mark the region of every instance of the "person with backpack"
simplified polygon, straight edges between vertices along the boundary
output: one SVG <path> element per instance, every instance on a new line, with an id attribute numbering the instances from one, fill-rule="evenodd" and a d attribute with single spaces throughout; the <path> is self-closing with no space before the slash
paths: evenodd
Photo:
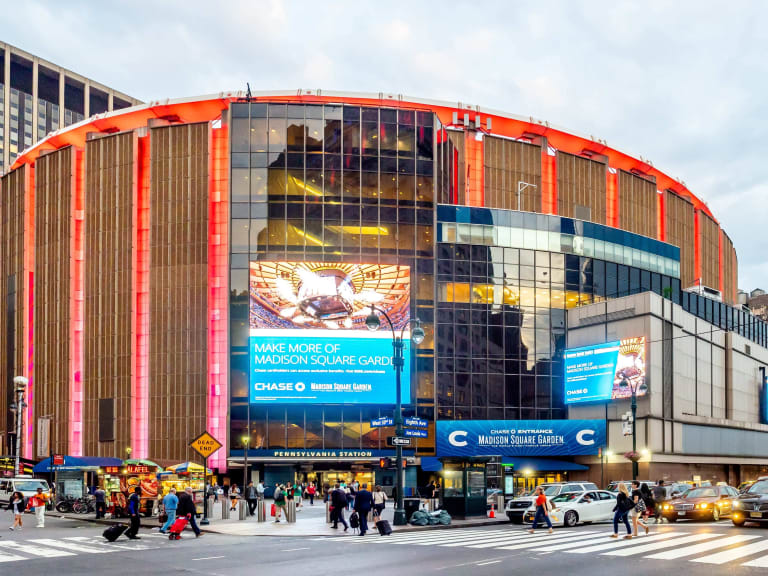
<path id="1" fill-rule="evenodd" d="M 275 523 L 279 523 L 286 503 L 285 489 L 281 484 L 277 484 L 274 491 L 273 495 L 275 508 Z M 286 516 L 286 522 L 287 520 L 287 514 Z"/>
<path id="2" fill-rule="evenodd" d="M 536 506 L 536 511 L 532 528 L 528 531 L 533 534 L 538 525 L 541 518 L 547 523 L 549 535 L 553 533 L 553 528 L 549 516 L 549 512 L 551 509 L 551 505 L 545 494 L 543 489 L 541 487 L 537 487 L 535 492 L 536 496 L 535 504 Z"/>
<path id="3" fill-rule="evenodd" d="M 354 510 L 359 514 L 360 534 L 363 537 L 368 530 L 367 515 L 371 511 L 373 504 L 373 497 L 371 493 L 367 488 L 367 484 L 363 483 L 361 489 L 357 492 L 354 503 Z"/>
<path id="4" fill-rule="evenodd" d="M 23 529 L 23 515 L 26 508 L 26 505 L 24 497 L 22 493 L 18 491 L 13 493 L 8 505 L 8 510 L 12 511 L 14 518 L 13 524 L 9 528 L 11 531 Z"/>
<path id="5" fill-rule="evenodd" d="M 633 480 L 631 498 L 634 506 L 630 511 L 630 516 L 632 519 L 634 537 L 638 537 L 638 525 L 642 526 L 645 530 L 647 536 L 649 532 L 649 527 L 647 523 L 643 522 L 642 518 L 647 509 L 641 488 L 641 483 L 637 480 Z"/>
<path id="6" fill-rule="evenodd" d="M 614 517 L 613 521 L 614 531 L 611 537 L 614 538 L 618 538 L 618 525 L 619 521 L 623 522 L 627 530 L 627 535 L 623 538 L 628 539 L 632 539 L 632 531 L 627 517 L 630 510 L 634 508 L 635 505 L 629 495 L 629 491 L 624 483 L 620 483 L 618 487 L 617 501 L 614 509 Z"/>
<path id="7" fill-rule="evenodd" d="M 335 488 L 331 493 L 330 499 L 332 508 L 331 515 L 332 528 L 337 530 L 339 521 L 344 525 L 344 531 L 346 532 L 349 527 L 344 517 L 344 509 L 347 505 L 347 496 L 345 492 L 341 487 L 339 483 L 336 483 Z"/>

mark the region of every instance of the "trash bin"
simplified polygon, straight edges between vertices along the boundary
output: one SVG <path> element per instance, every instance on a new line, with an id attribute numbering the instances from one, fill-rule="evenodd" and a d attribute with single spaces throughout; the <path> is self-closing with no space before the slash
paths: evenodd
<path id="1" fill-rule="evenodd" d="M 407 523 L 410 519 L 411 515 L 420 508 L 420 498 L 404 498 L 403 500 L 406 520 Z"/>
<path id="2" fill-rule="evenodd" d="M 257 500 L 257 522 L 266 522 L 266 506 L 264 498 Z"/>

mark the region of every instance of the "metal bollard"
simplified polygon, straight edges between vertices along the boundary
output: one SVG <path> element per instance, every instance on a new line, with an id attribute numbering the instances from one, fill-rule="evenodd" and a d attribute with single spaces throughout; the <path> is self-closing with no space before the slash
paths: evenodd
<path id="1" fill-rule="evenodd" d="M 326 512 L 326 523 L 331 523 L 331 512 L 330 508 L 331 506 L 330 501 L 325 502 Z"/>
<path id="2" fill-rule="evenodd" d="M 247 505 L 245 501 L 240 499 L 239 503 L 238 514 L 238 519 L 241 520 L 245 520 L 247 516 Z"/>
<path id="3" fill-rule="evenodd" d="M 296 504 L 295 500 L 287 500 L 287 504 L 285 508 L 286 514 L 286 519 L 288 523 L 296 523 Z"/>
<path id="4" fill-rule="evenodd" d="M 226 520 L 230 518 L 229 503 L 227 499 L 221 499 L 222 515 L 221 514 L 222 520 Z"/>
<path id="5" fill-rule="evenodd" d="M 497 498 L 496 503 L 496 513 L 501 515 L 505 514 L 505 498 L 503 494 L 498 494 L 496 498 Z"/>
<path id="6" fill-rule="evenodd" d="M 206 497 L 205 502 L 206 509 L 205 511 L 204 518 L 207 518 L 208 520 L 212 519 L 213 515 L 213 497 Z"/>
<path id="7" fill-rule="evenodd" d="M 257 522 L 266 522 L 266 504 L 263 498 L 257 501 Z"/>

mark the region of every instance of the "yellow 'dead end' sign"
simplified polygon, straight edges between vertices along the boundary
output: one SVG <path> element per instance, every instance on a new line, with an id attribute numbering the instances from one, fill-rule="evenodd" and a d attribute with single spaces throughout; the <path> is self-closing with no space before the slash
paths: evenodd
<path id="1" fill-rule="evenodd" d="M 206 431 L 195 439 L 189 446 L 204 458 L 207 458 L 217 450 L 222 447 L 222 444 Z"/>

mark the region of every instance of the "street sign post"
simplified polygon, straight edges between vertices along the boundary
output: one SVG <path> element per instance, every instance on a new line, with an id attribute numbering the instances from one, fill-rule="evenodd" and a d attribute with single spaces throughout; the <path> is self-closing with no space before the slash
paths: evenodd
<path id="1" fill-rule="evenodd" d="M 423 438 L 427 438 L 429 433 L 425 430 L 404 429 L 404 434 L 406 437 Z"/>
<path id="2" fill-rule="evenodd" d="M 406 427 L 425 428 L 429 427 L 429 422 L 423 419 L 414 417 L 404 418 L 404 424 Z"/>
<path id="3" fill-rule="evenodd" d="M 394 436 L 389 436 L 391 437 L 387 437 L 387 446 L 393 447 L 400 446 L 411 446 L 411 440 L 410 438 Z"/>
<path id="4" fill-rule="evenodd" d="M 188 445 L 204 458 L 204 487 L 203 491 L 204 515 L 200 525 L 209 525 L 208 512 L 207 490 L 208 484 L 208 470 L 207 463 L 208 457 L 222 447 L 222 444 L 214 437 L 206 431 L 205 431 Z"/>
<path id="5" fill-rule="evenodd" d="M 375 419 L 370 421 L 370 425 L 372 428 L 392 426 L 394 425 L 394 420 L 390 417 L 380 417 L 382 418 Z"/>

